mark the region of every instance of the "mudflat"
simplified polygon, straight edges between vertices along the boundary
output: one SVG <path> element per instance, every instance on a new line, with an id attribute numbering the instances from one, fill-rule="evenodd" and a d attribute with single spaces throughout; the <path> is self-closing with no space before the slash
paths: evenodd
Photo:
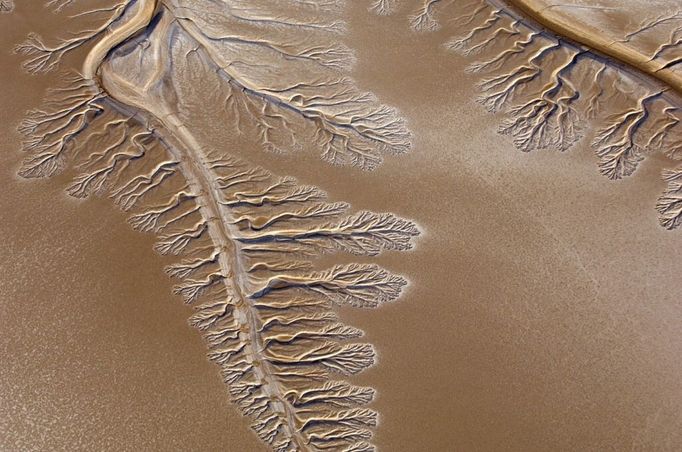
<path id="1" fill-rule="evenodd" d="M 318 268 L 375 263 L 408 282 L 400 297 L 371 310 L 345 306 L 333 309 L 342 321 L 364 331 L 363 340 L 375 346 L 375 363 L 348 381 L 377 391 L 371 407 L 381 414 L 372 441 L 380 450 L 675 450 L 680 443 L 680 325 L 679 231 L 662 228 L 654 205 L 666 187 L 660 172 L 671 163 L 662 153 L 647 155 L 630 175 L 613 182 L 601 172 L 591 139 L 600 130 L 595 121 L 586 121 L 579 136 L 539 150 L 535 144 L 522 153 L 512 134 L 497 133 L 511 100 L 492 115 L 477 100 L 483 75 L 463 69 L 510 47 L 500 40 L 480 54 L 451 52 L 444 44 L 469 32 L 441 11 L 439 29 L 416 33 L 410 25 L 415 5 L 405 0 L 389 16 L 371 14 L 368 2 L 351 2 L 338 14 L 348 28 L 341 39 L 357 59 L 349 71 L 359 92 L 371 92 L 381 104 L 391 106 L 410 131 L 410 149 L 395 156 L 385 152 L 373 171 L 331 165 L 319 158 L 320 148 L 309 144 L 297 149 L 264 149 L 262 135 L 235 131 L 233 113 L 217 100 L 215 85 L 179 81 L 174 90 L 185 94 L 164 104 L 151 90 L 149 109 L 174 108 L 200 149 L 213 149 L 272 175 L 295 177 L 299 185 L 319 187 L 331 202 L 348 203 L 350 212 L 386 212 L 414 223 L 419 231 L 410 250 L 389 250 L 378 256 L 327 254 L 314 262 Z M 1 321 L 0 442 L 3 448 L 28 450 L 119 449 L 268 450 L 230 399 L 218 367 L 206 359 L 206 344 L 186 319 L 195 313 L 174 290 L 163 269 L 177 260 L 154 252 L 155 237 L 134 231 L 108 196 L 74 200 L 63 192 L 75 174 L 67 172 L 51 178 L 27 181 L 16 175 L 22 168 L 21 138 L 16 129 L 28 109 L 39 107 L 47 89 L 63 81 L 58 73 L 28 76 L 21 67 L 22 57 L 8 52 L 32 30 L 46 34 L 62 25 L 38 2 L 16 5 L 11 15 L 0 15 L 13 26 L 3 28 L 2 82 L 3 128 L 0 267 Z M 122 52 L 105 71 L 125 68 L 134 52 Z M 60 67 L 80 67 L 85 51 L 67 56 Z M 625 82 L 615 71 L 606 76 L 639 90 L 639 77 Z M 614 107 L 628 108 L 629 94 L 610 101 Z M 559 65 L 573 50 L 563 48 L 552 62 Z M 193 76 L 178 70 L 171 80 Z M 590 87 L 575 86 L 586 95 Z"/>

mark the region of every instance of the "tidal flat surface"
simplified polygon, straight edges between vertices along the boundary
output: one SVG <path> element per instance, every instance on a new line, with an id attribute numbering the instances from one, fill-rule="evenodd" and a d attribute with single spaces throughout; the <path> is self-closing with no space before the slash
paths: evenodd
<path id="1" fill-rule="evenodd" d="M 664 162 L 656 157 L 646 159 L 631 177 L 614 183 L 600 174 L 589 141 L 577 142 L 569 152 L 519 152 L 509 136 L 497 134 L 498 120 L 474 101 L 480 75 L 462 71 L 472 58 L 448 52 L 441 46 L 450 36 L 448 29 L 415 35 L 408 24 L 413 5 L 402 5 L 394 15 L 378 17 L 367 13 L 368 2 L 356 2 L 344 14 L 350 30 L 343 42 L 357 52 L 352 74 L 361 89 L 373 92 L 382 103 L 396 107 L 413 133 L 411 151 L 386 158 L 372 173 L 320 161 L 316 148 L 289 153 L 266 152 L 254 137 L 240 136 L 227 126 L 231 117 L 216 107 L 214 92 L 200 84 L 192 87 L 195 108 L 184 124 L 203 147 L 223 149 L 246 162 L 324 189 L 331 200 L 349 202 L 354 210 L 387 211 L 416 222 L 422 232 L 411 252 L 390 252 L 372 260 L 410 281 L 402 298 L 373 310 L 339 309 L 343 320 L 362 329 L 378 351 L 377 363 L 352 381 L 378 390 L 374 408 L 382 414 L 374 442 L 382 450 L 673 450 L 680 442 L 680 332 L 679 231 L 661 229 L 652 206 L 664 187 L 659 175 Z M 12 108 L 3 108 L 2 196 L 0 305 L 2 367 L 0 417 L 0 447 L 31 450 L 142 449 L 265 450 L 229 399 L 216 367 L 205 358 L 205 344 L 185 320 L 190 313 L 162 271 L 168 260 L 154 253 L 152 237 L 133 231 L 109 199 L 72 200 L 63 193 L 68 177 L 26 182 L 16 176 L 22 157 L 16 126 L 27 109 L 38 106 L 46 88 L 58 82 L 57 74 L 29 78 L 20 68 L 20 58 L 7 52 L 2 57 L 2 96 Z M 11 27 L 3 30 L 2 45 L 8 50 L 29 32 L 57 26 L 50 15 L 36 2 L 16 6 Z M 323 258 L 329 265 L 345 263 L 336 255 Z"/>

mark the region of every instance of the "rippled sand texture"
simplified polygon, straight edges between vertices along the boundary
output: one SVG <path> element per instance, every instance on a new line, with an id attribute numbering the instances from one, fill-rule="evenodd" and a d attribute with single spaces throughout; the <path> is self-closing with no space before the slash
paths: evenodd
<path id="1" fill-rule="evenodd" d="M 668 185 L 656 204 L 661 225 L 669 229 L 677 228 L 682 221 L 682 167 L 675 162 L 682 160 L 681 84 L 673 72 L 680 63 L 678 56 L 682 49 L 678 34 L 682 26 L 682 17 L 669 5 L 671 12 L 628 33 L 620 40 L 636 45 L 635 36 L 653 34 L 660 42 L 649 60 L 634 47 L 621 52 L 627 59 L 615 60 L 596 53 L 589 47 L 566 40 L 562 35 L 547 31 L 517 10 L 498 1 L 478 1 L 469 3 L 428 1 L 412 16 L 412 25 L 418 31 L 434 30 L 443 22 L 453 35 L 446 43 L 446 47 L 467 56 L 472 61 L 465 70 L 481 76 L 479 102 L 489 111 L 506 113 L 498 132 L 511 136 L 516 147 L 525 152 L 541 149 L 567 151 L 580 139 L 589 140 L 599 159 L 599 171 L 610 179 L 621 179 L 633 174 L 642 160 L 654 153 L 663 154 L 669 161 L 661 176 Z M 618 36 L 603 35 L 592 28 L 582 29 L 578 18 L 577 26 L 572 29 L 582 42 L 598 45 L 603 42 L 617 42 Z M 544 20 L 546 11 L 534 2 L 519 0 L 519 4 L 534 11 Z M 570 18 L 564 17 L 562 22 L 545 21 L 551 25 L 559 23 L 567 27 Z M 603 15 L 618 21 L 621 17 L 602 11 Z M 666 24 L 674 30 L 653 30 Z"/>
<path id="2" fill-rule="evenodd" d="M 74 16 L 105 16 L 100 26 L 83 28 L 53 46 L 36 34 L 17 47 L 17 52 L 28 56 L 23 67 L 33 74 L 54 70 L 66 54 L 89 41 L 95 41 L 84 61 L 82 73 L 64 76 L 62 86 L 51 89 L 42 105 L 29 113 L 18 129 L 25 136 L 24 147 L 29 154 L 18 174 L 27 178 L 53 176 L 70 163 L 77 171 L 66 192 L 77 198 L 104 193 L 130 215 L 129 222 L 135 229 L 159 234 L 155 249 L 162 255 L 183 256 L 165 272 L 182 282 L 172 290 L 197 309 L 189 323 L 202 331 L 235 404 L 254 421 L 252 426 L 262 440 L 278 451 L 331 449 L 354 451 L 374 450 L 369 442 L 378 414 L 365 406 L 373 400 L 375 390 L 339 380 L 340 376 L 355 374 L 375 363 L 374 346 L 358 340 L 364 331 L 339 322 L 334 306 L 375 307 L 398 297 L 407 280 L 370 263 L 323 266 L 312 261 L 326 253 L 341 251 L 356 255 L 375 255 L 384 250 L 407 250 L 418 231 L 414 223 L 391 215 L 364 211 L 348 214 L 348 203 L 327 201 L 324 191 L 234 159 L 228 149 L 208 149 L 198 142 L 185 121 L 201 108 L 191 90 L 210 85 L 215 101 L 209 108 L 226 111 L 235 133 L 255 136 L 265 150 L 283 152 L 306 146 L 319 149 L 326 161 L 374 170 L 384 152 L 402 153 L 410 147 L 409 133 L 393 109 L 381 105 L 340 73 L 353 62 L 350 50 L 334 41 L 346 26 L 338 16 L 343 5 L 333 2 L 314 4 L 298 2 L 167 2 L 123 1 Z M 49 3 L 59 11 L 74 2 Z"/>

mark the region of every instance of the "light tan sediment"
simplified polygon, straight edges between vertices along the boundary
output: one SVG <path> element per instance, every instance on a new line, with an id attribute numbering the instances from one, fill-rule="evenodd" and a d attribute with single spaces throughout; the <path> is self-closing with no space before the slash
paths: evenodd
<path id="1" fill-rule="evenodd" d="M 85 78 L 92 79 L 96 76 L 98 70 L 104 59 L 113 48 L 125 41 L 147 26 L 152 20 L 157 4 L 157 0 L 141 0 L 133 16 L 119 27 L 107 32 L 107 33 L 92 49 L 88 54 L 83 65 L 83 75 Z"/>
<path id="2" fill-rule="evenodd" d="M 664 83 L 677 93 L 682 95 L 682 74 L 667 66 L 669 62 L 652 59 L 647 55 L 624 42 L 612 39 L 606 34 L 601 34 L 594 28 L 553 10 L 549 6 L 544 0 L 505 0 L 508 4 L 516 8 L 529 17 L 551 31 L 597 51 L 622 63 L 633 67 L 655 78 Z"/>

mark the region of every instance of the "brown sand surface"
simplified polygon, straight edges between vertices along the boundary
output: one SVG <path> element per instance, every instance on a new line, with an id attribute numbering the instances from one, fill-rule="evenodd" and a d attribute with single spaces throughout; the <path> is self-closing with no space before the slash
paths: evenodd
<path id="1" fill-rule="evenodd" d="M 350 202 L 354 208 L 389 211 L 418 222 L 423 231 L 413 252 L 382 255 L 377 262 L 411 280 L 407 293 L 392 305 L 369 311 L 343 310 L 343 317 L 366 332 L 379 351 L 378 364 L 353 381 L 375 387 L 380 393 L 374 406 L 382 415 L 375 442 L 382 451 L 555 450 L 677 450 L 682 442 L 679 324 L 681 320 L 679 264 L 682 236 L 659 227 L 652 204 L 662 189 L 660 158 L 648 158 L 629 179 L 614 183 L 599 175 L 591 149 L 584 143 L 566 153 L 517 151 L 507 137 L 496 134 L 497 119 L 473 102 L 477 75 L 463 74 L 466 58 L 443 51 L 441 34 L 412 34 L 407 21 L 410 4 L 388 18 L 368 15 L 365 2 L 356 2 L 350 14 L 349 45 L 359 51 L 354 76 L 362 88 L 376 93 L 382 102 L 398 107 L 415 135 L 410 154 L 390 158 L 374 173 L 330 166 L 308 153 L 285 155 L 267 153 L 229 134 L 218 119 L 199 110 L 188 126 L 206 146 L 230 147 L 242 158 L 325 189 L 331 198 Z M 229 402 L 215 367 L 206 361 L 204 344 L 185 321 L 189 311 L 169 292 L 172 284 L 162 273 L 164 260 L 152 252 L 152 238 L 132 231 L 107 198 L 75 202 L 63 194 L 64 178 L 27 182 L 14 175 L 21 157 L 15 127 L 26 108 L 34 107 L 56 76 L 27 77 L 18 68 L 19 58 L 4 53 L 2 63 L 2 116 L 1 186 L 0 309 L 0 448 L 12 450 L 264 450 Z M 27 6 L 18 5 L 10 27 L 3 27 L 2 46 L 6 51 L 28 31 L 50 26 L 47 15 L 33 15 Z M 210 92 L 197 103 L 211 103 Z"/>

